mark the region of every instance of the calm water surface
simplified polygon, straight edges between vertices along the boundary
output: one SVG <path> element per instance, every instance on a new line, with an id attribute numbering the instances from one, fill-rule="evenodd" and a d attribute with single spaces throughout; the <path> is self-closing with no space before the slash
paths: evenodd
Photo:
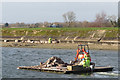
<path id="1" fill-rule="evenodd" d="M 47 49 L 29 48 L 15 48 L 3 47 L 2 50 L 2 77 L 5 78 L 117 78 L 118 76 L 119 71 L 118 70 L 118 51 L 106 50 L 90 50 L 91 55 L 92 59 L 93 60 L 91 61 L 96 63 L 96 66 L 112 66 L 114 67 L 113 71 L 109 72 L 97 72 L 90 74 L 63 74 L 51 73 L 35 71 L 23 70 L 18 70 L 17 67 L 20 66 L 28 66 L 39 65 L 39 62 L 43 62 L 47 61 L 47 59 L 53 56 L 56 56 L 61 58 L 65 62 L 69 63 L 70 60 L 74 60 L 75 54 L 76 54 L 76 50 L 54 49 Z"/>

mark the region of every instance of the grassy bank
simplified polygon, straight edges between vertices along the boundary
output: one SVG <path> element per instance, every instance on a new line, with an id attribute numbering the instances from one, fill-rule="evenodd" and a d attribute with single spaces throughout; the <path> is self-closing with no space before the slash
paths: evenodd
<path id="1" fill-rule="evenodd" d="M 44 37 L 42 36 L 47 37 L 65 37 L 69 36 L 70 37 L 74 37 L 78 36 L 79 37 L 83 37 L 87 38 L 93 35 L 94 35 L 93 38 L 97 38 L 103 35 L 104 32 L 104 37 L 107 38 L 116 38 L 118 35 L 118 28 L 111 27 L 107 28 L 108 27 L 104 27 L 102 28 L 3 28 L 1 29 L 2 35 L 3 36 L 19 37 L 20 36 L 37 36 Z"/>
<path id="2" fill-rule="evenodd" d="M 85 27 L 87 28 L 83 27 L 84 28 L 81 27 L 79 28 L 2 28 L 0 29 L 7 30 L 42 30 L 40 29 L 45 30 L 106 30 L 119 29 L 116 27 Z"/>

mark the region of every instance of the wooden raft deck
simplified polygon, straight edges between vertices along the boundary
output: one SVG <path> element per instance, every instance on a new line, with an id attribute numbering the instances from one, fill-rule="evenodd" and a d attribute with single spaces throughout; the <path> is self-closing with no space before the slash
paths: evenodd
<path id="1" fill-rule="evenodd" d="M 32 70 L 37 70 L 43 72 L 57 72 L 66 73 L 66 69 L 67 71 L 66 67 L 59 68 L 53 67 L 47 68 L 43 68 L 36 66 L 21 66 L 16 69 L 19 69 Z"/>
<path id="2" fill-rule="evenodd" d="M 19 69 L 32 70 L 37 70 L 43 72 L 55 72 L 67 74 L 74 73 L 75 74 L 82 73 L 95 72 L 103 72 L 112 71 L 113 67 L 95 67 L 94 70 L 90 71 L 92 70 L 90 68 L 86 68 L 82 70 L 76 71 L 75 71 L 71 70 L 73 71 L 67 70 L 67 67 L 59 67 L 61 68 L 54 67 L 46 68 L 42 68 L 38 66 L 21 66 L 16 69 Z"/>

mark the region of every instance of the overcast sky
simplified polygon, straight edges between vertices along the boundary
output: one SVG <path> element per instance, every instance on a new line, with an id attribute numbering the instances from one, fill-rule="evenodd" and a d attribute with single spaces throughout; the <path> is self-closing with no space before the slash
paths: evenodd
<path id="1" fill-rule="evenodd" d="M 120 1 L 120 0 L 0 0 L 3 2 L 116 2 Z"/>
<path id="2" fill-rule="evenodd" d="M 114 15 L 118 16 L 118 3 L 116 2 L 3 2 L 2 5 L 2 21 L 3 23 L 7 22 L 12 23 L 20 22 L 31 23 L 42 22 L 46 21 L 51 22 L 62 22 L 64 21 L 62 15 L 67 12 L 69 11 L 73 11 L 76 15 L 77 19 L 75 20 L 81 21 L 85 21 L 85 20 L 89 21 L 93 21 L 95 20 L 95 16 L 96 14 L 101 12 L 103 11 L 108 15 Z"/>

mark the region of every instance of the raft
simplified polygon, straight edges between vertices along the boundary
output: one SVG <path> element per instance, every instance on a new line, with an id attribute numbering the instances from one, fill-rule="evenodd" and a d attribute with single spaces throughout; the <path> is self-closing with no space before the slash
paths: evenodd
<path id="1" fill-rule="evenodd" d="M 68 74 L 72 74 L 70 73 L 76 74 L 83 73 L 96 72 L 106 72 L 114 70 L 113 69 L 113 67 L 108 66 L 110 67 L 99 67 L 101 66 L 97 67 L 97 66 L 93 68 L 95 69 L 91 70 L 90 68 L 86 68 L 79 70 L 67 70 L 67 67 L 52 67 L 46 68 L 42 68 L 39 66 L 21 66 L 16 69 L 32 70 L 36 70 L 42 72 L 54 72 Z"/>

